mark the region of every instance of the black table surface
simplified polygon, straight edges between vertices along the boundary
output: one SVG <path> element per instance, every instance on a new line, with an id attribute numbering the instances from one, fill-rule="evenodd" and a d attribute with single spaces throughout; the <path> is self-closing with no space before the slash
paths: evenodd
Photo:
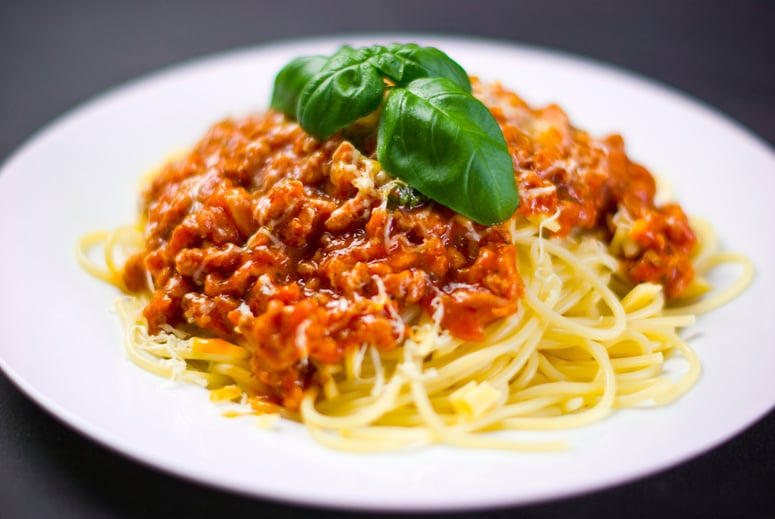
<path id="1" fill-rule="evenodd" d="M 280 39 L 359 32 L 414 32 L 481 36 L 557 49 L 614 64 L 678 88 L 730 115 L 772 146 L 775 141 L 775 1 L 656 0 L 637 2 L 611 0 L 526 2 L 489 1 L 294 1 L 119 1 L 81 0 L 66 1 L 4 0 L 0 4 L 0 159 L 5 158 L 48 121 L 104 90 L 132 78 L 193 57 Z M 314 509 L 232 495 L 160 473 L 96 444 L 59 422 L 21 393 L 6 377 L 0 374 L 0 517 L 117 517 L 147 515 L 181 516 L 346 517 L 356 513 Z M 650 477 L 586 495 L 527 506 L 479 512 L 476 517 L 775 517 L 775 411 L 725 444 L 705 454 Z"/>

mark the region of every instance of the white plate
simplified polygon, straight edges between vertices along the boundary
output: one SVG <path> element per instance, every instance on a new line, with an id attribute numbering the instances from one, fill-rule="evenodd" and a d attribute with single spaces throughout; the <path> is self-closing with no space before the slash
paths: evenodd
<path id="1" fill-rule="evenodd" d="M 390 454 L 344 454 L 319 447 L 298 424 L 283 423 L 277 431 L 258 430 L 251 419 L 225 419 L 200 388 L 170 384 L 133 366 L 122 354 L 120 323 L 108 310 L 117 293 L 79 270 L 74 258 L 74 243 L 85 232 L 133 221 L 137 195 L 137 178 L 175 151 L 194 143 L 213 121 L 266 108 L 275 71 L 294 56 L 332 51 L 345 41 L 361 46 L 376 41 L 351 38 L 299 41 L 239 51 L 182 65 L 120 87 L 74 110 L 40 132 L 6 162 L 0 175 L 0 308 L 0 364 L 10 378 L 33 399 L 66 422 L 102 444 L 166 471 L 229 490 L 302 503 L 369 509 L 453 509 L 525 503 L 597 489 L 649 474 L 716 446 L 764 415 L 775 403 L 771 371 L 775 363 L 775 321 L 772 317 L 774 244 L 767 226 L 775 221 L 775 154 L 754 136 L 722 116 L 671 90 L 606 66 L 536 49 L 483 41 L 411 37 L 444 49 L 470 72 L 488 80 L 499 79 L 534 104 L 556 102 L 566 108 L 575 124 L 595 134 L 621 131 L 634 158 L 668 178 L 687 211 L 711 219 L 727 248 L 748 254 L 759 268 L 755 283 L 741 298 L 701 320 L 693 344 L 703 360 L 704 374 L 696 387 L 676 404 L 660 409 L 623 411 L 598 424 L 561 435 L 573 442 L 572 450 L 559 453 L 511 453 L 430 448 Z M 407 41 L 407 37 L 381 37 L 380 42 Z"/>

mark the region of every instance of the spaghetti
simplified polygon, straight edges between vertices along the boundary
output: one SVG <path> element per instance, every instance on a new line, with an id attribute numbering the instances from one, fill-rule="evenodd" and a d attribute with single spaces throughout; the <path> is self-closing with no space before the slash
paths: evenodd
<path id="1" fill-rule="evenodd" d="M 702 221 L 689 222 L 677 204 L 656 205 L 654 177 L 626 157 L 620 136 L 597 141 L 571 125 L 558 106 L 535 110 L 501 86 L 474 83 L 474 91 L 498 120 L 512 155 L 522 203 L 516 214 L 502 225 L 482 226 L 428 201 L 407 201 L 406 187 L 385 173 L 370 155 L 368 134 L 338 135 L 320 143 L 277 113 L 217 124 L 189 155 L 166 166 L 145 189 L 141 224 L 86 236 L 79 242 L 79 260 L 87 271 L 131 294 L 118 303 L 118 312 L 127 329 L 125 347 L 132 361 L 156 374 L 209 387 L 212 400 L 235 402 L 250 413 L 274 413 L 303 422 L 320 443 L 347 450 L 383 450 L 436 442 L 465 447 L 556 449 L 557 443 L 525 442 L 495 431 L 575 428 L 601 419 L 617 408 L 670 403 L 691 387 L 700 375 L 700 361 L 679 333 L 700 314 L 722 305 L 743 291 L 753 277 L 753 266 L 745 256 L 720 252 L 711 227 Z M 722 262 L 738 265 L 741 273 L 732 285 L 713 292 L 705 276 Z M 90 259 L 89 250 L 103 247 L 104 268 Z M 684 366 L 676 372 L 669 364 L 680 358 Z"/>

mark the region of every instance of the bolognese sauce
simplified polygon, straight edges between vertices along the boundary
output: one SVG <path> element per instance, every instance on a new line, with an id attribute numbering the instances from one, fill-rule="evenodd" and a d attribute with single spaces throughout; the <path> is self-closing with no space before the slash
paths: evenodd
<path id="1" fill-rule="evenodd" d="M 516 312 L 523 289 L 508 223 L 486 227 L 422 197 L 393 197 L 407 186 L 386 173 L 375 159 L 368 137 L 359 136 L 358 148 L 340 133 L 323 142 L 312 137 L 280 113 L 270 111 L 264 114 L 215 124 L 189 154 L 166 165 L 145 190 L 141 201 L 145 218 L 145 249 L 126 261 L 123 280 L 131 292 L 152 291 L 144 313 L 152 334 L 170 327 L 187 328 L 244 345 L 253 352 L 250 368 L 269 393 L 265 397 L 290 409 L 297 408 L 305 388 L 316 382 L 315 364 L 338 364 L 348 352 L 367 344 L 384 351 L 398 347 L 409 332 L 404 316 L 424 312 L 435 317 L 453 336 L 472 341 L 482 339 L 486 325 Z M 473 80 L 474 92 L 490 109 L 500 125 L 513 160 L 521 204 L 513 218 L 555 219 L 554 235 L 563 236 L 582 228 L 596 231 L 609 240 L 625 221 L 628 241 L 620 254 L 624 272 L 634 282 L 661 282 L 668 297 L 679 297 L 693 277 L 689 254 L 696 240 L 679 205 L 655 205 L 655 181 L 646 169 L 628 159 L 620 136 L 597 140 L 571 126 L 565 113 L 555 105 L 535 110 L 510 91 Z"/>

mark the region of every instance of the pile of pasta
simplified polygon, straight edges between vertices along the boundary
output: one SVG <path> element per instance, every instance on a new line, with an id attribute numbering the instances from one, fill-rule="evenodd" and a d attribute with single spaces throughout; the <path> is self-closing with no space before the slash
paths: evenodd
<path id="1" fill-rule="evenodd" d="M 322 383 L 307 392 L 297 413 L 283 409 L 258 396 L 249 364 L 250 350 L 222 339 L 197 337 L 171 327 L 151 336 L 141 312 L 147 300 L 142 296 L 122 297 L 116 308 L 126 328 L 125 345 L 129 358 L 143 368 L 162 376 L 207 387 L 212 400 L 226 404 L 224 413 L 267 416 L 279 416 L 302 422 L 318 442 L 334 448 L 353 451 L 388 450 L 437 443 L 463 447 L 518 449 L 556 449 L 564 446 L 563 442 L 526 439 L 503 431 L 529 431 L 577 428 L 603 419 L 617 409 L 668 404 L 686 392 L 699 378 L 702 366 L 681 331 L 695 323 L 697 316 L 721 306 L 741 293 L 754 277 L 753 264 L 743 255 L 720 251 L 714 231 L 705 221 L 691 221 L 699 241 L 692 259 L 696 275 L 685 295 L 666 304 L 662 286 L 647 282 L 632 286 L 620 271 L 620 262 L 613 253 L 620 244 L 616 235 L 609 245 L 591 234 L 573 233 L 563 239 L 546 237 L 551 218 L 537 224 L 516 216 L 510 223 L 510 231 L 518 251 L 519 271 L 525 286 L 518 312 L 489 326 L 483 342 L 466 342 L 451 336 L 440 327 L 442 307 L 430 316 L 417 312 L 404 316 L 411 331 L 399 348 L 386 352 L 366 345 L 349 353 L 342 364 L 316 366 Z M 120 288 L 123 259 L 143 247 L 142 224 L 86 235 L 77 246 L 80 264 L 93 275 Z M 715 290 L 707 280 L 708 274 L 722 263 L 736 266 L 735 281 Z M 104 251 L 104 265 L 91 254 L 97 249 Z"/>

